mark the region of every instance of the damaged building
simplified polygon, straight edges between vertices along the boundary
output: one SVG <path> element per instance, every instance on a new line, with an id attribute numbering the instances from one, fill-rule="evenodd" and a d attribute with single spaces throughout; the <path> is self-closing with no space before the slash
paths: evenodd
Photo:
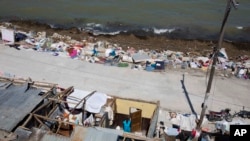
<path id="1" fill-rule="evenodd" d="M 30 79 L 21 79 L 0 77 L 0 111 L 1 115 L 0 126 L 0 140 L 34 141 L 57 140 L 63 141 L 96 140 L 122 141 L 127 139 L 136 141 L 151 140 L 163 140 L 155 136 L 159 109 L 159 101 L 153 102 L 117 97 L 96 91 L 87 91 L 76 89 L 72 86 L 68 88 L 60 88 L 57 84 L 33 81 Z M 124 128 L 124 122 L 127 118 L 130 122 L 129 131 Z"/>

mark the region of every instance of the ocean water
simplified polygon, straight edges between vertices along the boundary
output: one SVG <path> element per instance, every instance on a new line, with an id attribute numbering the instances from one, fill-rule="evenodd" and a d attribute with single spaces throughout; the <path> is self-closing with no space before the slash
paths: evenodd
<path id="1" fill-rule="evenodd" d="M 111 35 L 122 34 L 130 34 L 132 33 L 139 36 L 166 36 L 170 38 L 193 39 L 202 39 L 217 40 L 227 4 L 227 0 L 21 0 L 0 0 L 0 21 L 19 20 L 30 20 L 48 24 L 54 28 L 58 27 L 63 28 L 77 27 L 82 30 L 93 33 L 94 35 L 107 34 Z M 250 42 L 250 0 L 238 0 L 239 4 L 236 9 L 232 8 L 226 24 L 225 35 L 226 40 Z"/>

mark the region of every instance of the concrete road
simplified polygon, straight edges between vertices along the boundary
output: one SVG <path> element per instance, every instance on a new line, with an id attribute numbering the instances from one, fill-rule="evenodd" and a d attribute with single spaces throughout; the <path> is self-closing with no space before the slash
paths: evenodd
<path id="1" fill-rule="evenodd" d="M 18 50 L 1 45 L 0 46 L 0 72 L 5 75 L 8 73 L 16 76 L 25 78 L 30 77 L 36 81 L 42 81 L 56 83 L 63 87 L 73 86 L 78 89 L 93 91 L 94 90 L 121 97 L 125 97 L 153 101 L 160 101 L 161 107 L 170 110 L 174 110 L 180 112 L 185 112 L 190 113 L 193 111 L 200 114 L 201 108 L 201 103 L 203 102 L 206 88 L 206 80 L 208 79 L 205 74 L 199 71 L 181 70 L 183 71 L 166 70 L 166 72 L 151 72 L 131 70 L 130 68 L 121 68 L 88 63 L 78 60 L 74 60 L 67 57 L 57 57 L 47 53 L 24 49 Z M 223 78 L 217 75 L 214 79 L 208 103 L 208 109 L 219 110 L 226 107 L 232 108 L 233 111 L 240 110 L 244 105 L 250 111 L 250 80 L 243 80 L 235 78 Z M 182 83 L 183 77 L 184 79 L 184 83 Z"/>

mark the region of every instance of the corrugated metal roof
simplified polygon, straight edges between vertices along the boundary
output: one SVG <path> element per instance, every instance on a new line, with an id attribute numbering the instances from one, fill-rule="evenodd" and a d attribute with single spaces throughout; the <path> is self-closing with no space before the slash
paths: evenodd
<path id="1" fill-rule="evenodd" d="M 32 133 L 29 137 L 29 140 L 27 141 L 70 141 L 70 138 L 68 137 L 63 136 L 58 134 L 52 133 L 45 130 L 43 130 L 36 128 L 32 128 Z"/>
<path id="2" fill-rule="evenodd" d="M 15 131 L 14 134 L 18 135 L 18 141 L 27 141 L 32 132 L 30 130 L 26 130 L 22 128 L 18 127 Z"/>
<path id="3" fill-rule="evenodd" d="M 78 140 L 74 140 L 74 138 L 71 138 L 71 141 L 117 141 L 118 137 L 118 136 L 122 136 L 123 135 L 123 131 L 121 130 L 110 129 L 106 128 L 94 127 L 91 127 L 87 128 L 87 131 L 83 138 L 77 138 Z M 82 130 L 81 128 L 80 130 Z M 81 133 L 80 131 L 79 133 Z M 80 140 L 78 139 L 82 139 Z"/>
<path id="4" fill-rule="evenodd" d="M 7 131 L 11 131 L 15 127 L 16 127 L 19 122 L 23 120 L 25 116 L 31 112 L 42 100 L 42 97 L 38 95 L 41 91 L 40 89 L 31 88 L 27 90 L 27 84 L 22 84 L 24 85 L 11 85 L 5 89 L 0 89 L 0 129 L 6 130 Z"/>
<path id="5" fill-rule="evenodd" d="M 44 135 L 40 141 L 70 141 L 70 138 L 68 137 L 63 136 L 56 134 L 50 134 L 48 133 Z M 32 139 L 31 141 L 33 141 Z"/>
<path id="6" fill-rule="evenodd" d="M 79 126 L 75 126 L 74 130 L 71 136 L 71 141 L 82 141 L 86 135 L 86 134 L 88 130 L 88 128 L 86 127 Z"/>

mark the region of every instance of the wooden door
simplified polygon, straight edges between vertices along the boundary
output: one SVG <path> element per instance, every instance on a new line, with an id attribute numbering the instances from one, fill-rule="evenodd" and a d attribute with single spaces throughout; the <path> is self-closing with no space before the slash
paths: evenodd
<path id="1" fill-rule="evenodd" d="M 141 109 L 131 108 L 130 107 L 130 111 L 131 125 L 131 132 L 140 131 L 141 131 L 142 121 L 142 111 Z"/>

